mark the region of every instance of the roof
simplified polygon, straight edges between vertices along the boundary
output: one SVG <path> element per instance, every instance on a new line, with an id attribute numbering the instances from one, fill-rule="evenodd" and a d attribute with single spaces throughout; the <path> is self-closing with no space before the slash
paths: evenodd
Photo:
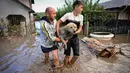
<path id="1" fill-rule="evenodd" d="M 34 4 L 35 3 L 34 0 L 31 0 L 31 3 Z"/>
<path id="2" fill-rule="evenodd" d="M 27 9 L 28 9 L 30 13 L 34 13 L 36 12 L 24 4 L 22 3 L 18 0 L 13 0 L 15 1 L 23 6 Z"/>
<path id="3" fill-rule="evenodd" d="M 112 1 L 103 2 L 105 3 L 100 3 L 100 5 L 102 5 L 105 9 L 118 8 L 125 6 L 130 6 L 130 0 L 110 0 Z"/>

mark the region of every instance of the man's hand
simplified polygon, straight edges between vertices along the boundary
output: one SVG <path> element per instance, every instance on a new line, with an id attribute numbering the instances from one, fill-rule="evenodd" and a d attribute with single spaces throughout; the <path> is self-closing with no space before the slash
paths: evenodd
<path id="1" fill-rule="evenodd" d="M 77 34 L 81 32 L 82 30 L 82 26 L 78 27 L 80 28 L 73 34 Z"/>
<path id="2" fill-rule="evenodd" d="M 65 40 L 66 43 L 68 43 L 68 40 Z"/>
<path id="3" fill-rule="evenodd" d="M 61 42 L 61 39 L 56 37 L 56 42 Z"/>
<path id="4" fill-rule="evenodd" d="M 77 30 L 74 34 L 78 34 Z"/>

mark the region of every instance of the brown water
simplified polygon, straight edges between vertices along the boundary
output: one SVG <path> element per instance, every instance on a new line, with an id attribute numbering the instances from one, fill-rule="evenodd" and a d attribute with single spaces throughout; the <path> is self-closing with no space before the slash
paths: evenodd
<path id="1" fill-rule="evenodd" d="M 116 35 L 112 40 L 113 43 L 130 43 L 130 35 Z"/>
<path id="2" fill-rule="evenodd" d="M 116 35 L 110 40 L 98 40 L 104 43 L 109 44 L 109 43 L 112 44 L 112 43 L 115 44 L 126 43 L 130 43 L 130 35 Z"/>
<path id="3" fill-rule="evenodd" d="M 39 43 L 38 44 L 39 40 L 38 37 L 31 37 L 27 39 L 22 38 L 16 39 L 17 38 L 10 40 L 0 40 L 0 47 L 1 45 L 0 50 L 0 73 L 20 73 L 24 71 L 27 71 L 28 69 L 40 56 L 41 59 L 43 55 L 42 55 L 43 53 L 41 51 Z M 100 40 L 101 42 L 106 43 L 112 43 L 117 44 L 126 43 L 130 43 L 130 35 L 117 35 L 113 38 L 112 39 L 112 40 L 106 41 L 102 41 Z M 12 42 L 11 44 L 9 43 Z M 20 41 L 22 42 L 19 42 Z"/>
<path id="4" fill-rule="evenodd" d="M 29 38 L 25 37 L 12 36 L 10 37 L 3 37 L 5 38 L 1 37 L 3 38 L 0 37 L 0 58 L 11 53 L 14 49 L 18 47 L 25 42 L 25 41 Z"/>
<path id="5" fill-rule="evenodd" d="M 1 41 L 1 45 L 0 43 L 1 47 L 0 50 L 4 50 L 2 51 L 0 51 L 0 73 L 19 73 L 19 72 L 27 70 L 31 64 L 33 64 L 34 61 L 42 54 L 39 48 L 39 44 L 38 44 L 36 40 L 35 42 L 35 37 L 31 37 L 27 39 L 26 38 L 24 39 L 22 37 L 16 38 L 15 36 L 15 39 L 13 38 L 9 40 L 5 39 L 2 39 Z M 24 40 L 24 42 L 22 41 Z M 3 44 L 2 42 L 3 40 Z M 19 42 L 20 41 L 22 42 Z M 7 45 L 9 46 L 6 46 Z M 13 47 L 15 48 L 12 48 Z"/>

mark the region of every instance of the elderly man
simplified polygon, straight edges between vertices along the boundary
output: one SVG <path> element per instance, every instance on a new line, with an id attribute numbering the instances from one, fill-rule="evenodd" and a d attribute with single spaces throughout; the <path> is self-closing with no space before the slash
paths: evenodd
<path id="1" fill-rule="evenodd" d="M 58 49 L 56 45 L 55 46 L 55 42 L 59 42 L 62 41 L 58 38 L 57 38 L 55 34 L 56 30 L 56 23 L 55 16 L 56 18 L 56 13 L 54 9 L 55 8 L 49 7 L 47 8 L 46 8 L 45 12 L 46 16 L 42 17 L 42 20 L 39 22 L 41 23 L 40 26 L 40 36 L 39 36 L 41 40 L 41 47 L 42 51 L 45 55 L 45 61 L 44 59 L 45 63 L 48 63 L 49 61 L 49 52 L 52 52 L 53 54 L 54 59 L 54 63 L 55 67 L 60 67 L 59 62 L 58 53 Z"/>

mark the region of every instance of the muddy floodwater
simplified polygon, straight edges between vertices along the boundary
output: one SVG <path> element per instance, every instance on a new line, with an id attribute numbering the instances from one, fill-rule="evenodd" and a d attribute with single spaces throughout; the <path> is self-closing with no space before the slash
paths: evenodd
<path id="1" fill-rule="evenodd" d="M 41 50 L 40 47 L 40 40 L 38 36 L 35 36 L 33 35 L 29 37 L 13 37 L 6 39 L 8 38 L 0 38 L 0 73 L 130 73 L 130 35 L 117 35 L 109 41 L 99 41 L 105 44 L 113 44 L 119 46 L 124 54 L 118 54 L 112 58 L 111 59 L 105 58 L 98 58 L 93 54 L 90 52 L 86 46 L 86 44 L 81 41 L 80 42 L 80 56 L 76 63 L 71 67 L 64 67 L 59 69 L 55 69 L 52 67 L 53 63 L 53 58 L 51 52 L 50 55 L 50 60 L 48 64 L 44 64 L 44 55 Z M 64 54 L 63 55 L 64 49 L 60 50 L 59 50 L 58 54 L 59 54 L 60 63 L 63 64 Z M 82 35 L 81 39 L 83 37 Z"/>
<path id="2" fill-rule="evenodd" d="M 110 43 L 117 44 L 126 43 L 130 43 L 130 34 L 128 35 L 116 35 L 111 39 L 113 40 L 105 41 L 101 41 L 104 43 Z"/>

